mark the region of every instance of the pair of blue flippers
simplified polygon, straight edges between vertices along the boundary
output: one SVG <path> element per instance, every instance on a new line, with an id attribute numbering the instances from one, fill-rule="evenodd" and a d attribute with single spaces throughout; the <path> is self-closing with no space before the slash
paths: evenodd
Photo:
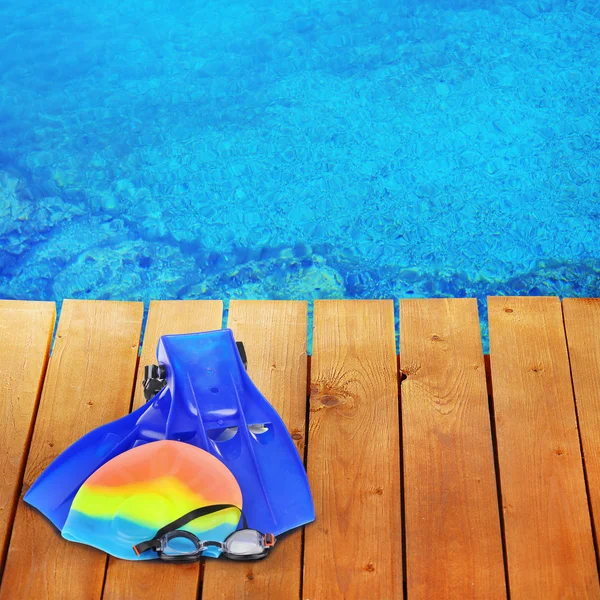
<path id="1" fill-rule="evenodd" d="M 27 492 L 24 499 L 39 510 L 61 530 L 65 524 L 73 499 L 87 478 L 106 462 L 131 448 L 161 440 L 173 440 L 195 445 L 220 459 L 237 479 L 242 493 L 246 518 L 251 527 L 277 535 L 314 520 L 314 509 L 305 469 L 295 446 L 281 418 L 256 387 L 247 374 L 231 331 L 227 329 L 206 333 L 164 336 L 160 339 L 157 352 L 164 387 L 143 406 L 122 418 L 91 431 L 68 448 L 51 463 Z"/>

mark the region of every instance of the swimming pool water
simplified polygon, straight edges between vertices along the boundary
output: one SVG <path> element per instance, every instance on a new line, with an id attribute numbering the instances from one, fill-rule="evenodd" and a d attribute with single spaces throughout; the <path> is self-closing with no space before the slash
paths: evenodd
<path id="1" fill-rule="evenodd" d="M 600 5 L 594 0 L 335 0 L 136 1 L 6 0 L 0 4 L 0 297 L 40 299 L 269 298 L 473 296 L 516 294 L 600 295 Z"/>

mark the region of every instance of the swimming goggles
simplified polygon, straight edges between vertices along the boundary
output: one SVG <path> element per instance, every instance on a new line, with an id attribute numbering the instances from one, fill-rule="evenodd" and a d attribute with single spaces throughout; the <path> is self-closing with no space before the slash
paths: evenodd
<path id="1" fill-rule="evenodd" d="M 149 550 L 155 551 L 161 560 L 172 562 L 192 562 L 201 558 L 203 552 L 210 549 L 216 549 L 226 557 L 232 560 L 257 560 L 266 557 L 270 549 L 275 545 L 276 539 L 273 534 L 263 534 L 257 530 L 248 528 L 245 516 L 239 507 L 229 504 L 219 504 L 200 508 L 192 511 L 158 530 L 154 538 L 136 545 L 132 548 L 138 556 Z M 222 542 L 201 540 L 195 535 L 179 528 L 196 519 L 229 508 L 237 508 L 241 515 L 242 528 L 233 532 Z"/>

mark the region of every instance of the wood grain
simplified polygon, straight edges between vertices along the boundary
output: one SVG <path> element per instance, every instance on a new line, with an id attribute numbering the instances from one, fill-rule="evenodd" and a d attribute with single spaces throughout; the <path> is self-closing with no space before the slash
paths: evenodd
<path id="1" fill-rule="evenodd" d="M 0 300 L 0 383 L 2 390 L 0 405 L 0 574 L 3 567 L 20 490 L 30 440 L 48 360 L 56 313 L 55 303 L 51 302 L 33 302 Z"/>
<path id="2" fill-rule="evenodd" d="M 600 536 L 600 299 L 564 299 L 563 310 L 572 377 L 579 422 L 579 427 L 584 459 L 596 538 L 598 540 Z"/>
<path id="3" fill-rule="evenodd" d="M 136 364 L 143 311 L 142 303 L 66 300 L 63 304 L 54 347 L 47 372 L 26 467 L 23 488 L 24 493 L 47 465 L 70 444 L 95 427 L 120 417 L 129 409 Z M 46 518 L 23 502 L 19 502 L 0 593 L 0 598 L 14 600 L 18 598 L 53 599 L 62 598 L 92 600 L 101 596 L 107 555 L 92 548 L 63 540 L 59 533 Z"/>
<path id="4" fill-rule="evenodd" d="M 133 562 L 120 560 L 109 557 L 103 600 L 113 599 L 118 600 L 143 598 L 151 591 L 152 600 L 167 600 L 173 598 L 180 600 L 195 600 L 198 592 L 200 573 L 200 563 L 182 565 L 157 562 Z M 144 376 L 144 366 L 148 364 L 156 364 L 156 351 L 159 337 L 163 335 L 190 333 L 221 329 L 223 306 L 222 301 L 154 301 L 150 304 L 142 351 L 139 363 L 134 399 L 134 408 L 141 406 L 145 401 L 141 383 Z"/>
<path id="5" fill-rule="evenodd" d="M 400 325 L 401 368 L 406 377 L 401 386 L 403 441 L 407 587 L 407 596 L 415 599 L 506 598 L 504 565 L 486 380 L 476 299 L 432 299 L 427 300 L 401 300 L 400 305 Z"/>
<path id="6" fill-rule="evenodd" d="M 527 600 L 561 598 L 599 598 L 600 593 L 582 464 L 561 307 L 558 297 L 498 297 L 489 299 L 489 318 L 493 395 L 511 598 Z"/>
<path id="7" fill-rule="evenodd" d="M 395 345 L 393 301 L 315 301 L 307 468 L 315 503 L 316 521 L 305 530 L 303 598 L 322 600 L 330 598 L 357 599 L 397 599 L 402 597 L 402 557 L 399 454 L 398 385 Z"/>
<path id="8" fill-rule="evenodd" d="M 248 357 L 248 372 L 253 381 L 280 414 L 297 446 L 300 456 L 304 456 L 306 410 L 307 406 L 307 357 L 306 353 L 307 333 L 307 303 L 288 301 L 232 301 L 229 310 L 228 325 L 234 332 L 236 339 L 243 341 Z M 202 591 L 202 600 L 272 599 L 292 600 L 299 597 L 301 574 L 302 530 L 297 530 L 280 541 L 266 560 L 253 563 L 239 563 L 223 560 L 215 561 L 207 560 Z"/>

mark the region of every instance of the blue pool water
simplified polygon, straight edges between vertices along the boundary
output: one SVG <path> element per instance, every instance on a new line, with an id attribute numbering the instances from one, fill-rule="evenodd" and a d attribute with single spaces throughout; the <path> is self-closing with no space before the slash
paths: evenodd
<path id="1" fill-rule="evenodd" d="M 104 0 L 4 0 L 0 5 L 0 297 L 40 299 L 265 298 L 476 296 L 515 294 L 600 295 L 600 4 L 594 0 L 236 0 L 230 1 Z"/>

